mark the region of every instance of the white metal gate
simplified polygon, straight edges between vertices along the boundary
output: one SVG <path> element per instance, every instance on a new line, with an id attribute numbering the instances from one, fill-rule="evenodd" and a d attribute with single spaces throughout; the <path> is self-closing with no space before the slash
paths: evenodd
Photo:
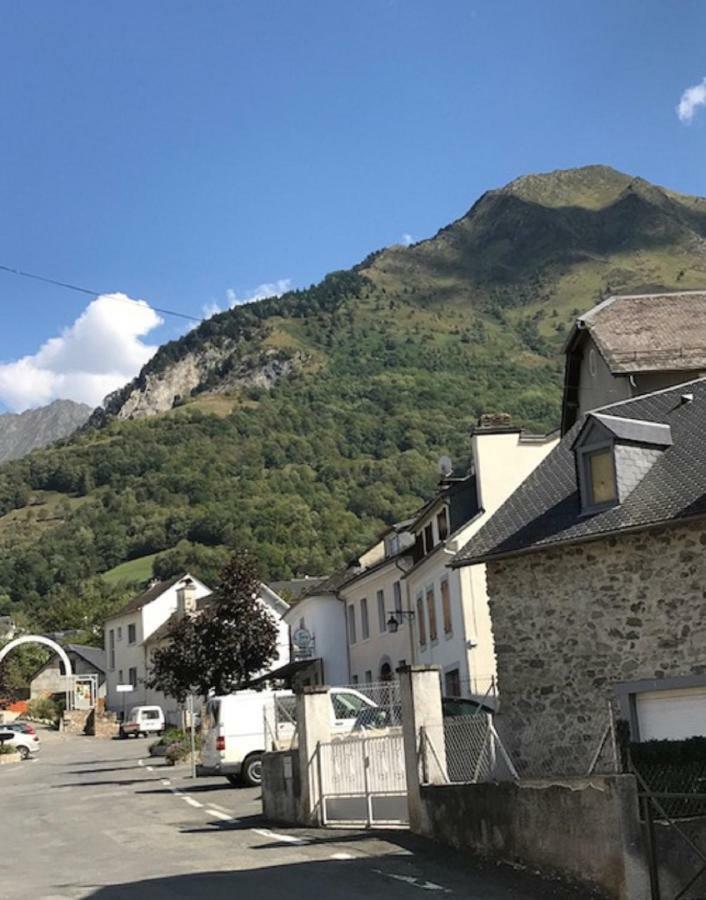
<path id="1" fill-rule="evenodd" d="M 407 791 L 403 739 L 402 734 L 394 733 L 371 737 L 352 737 L 319 744 L 318 760 L 324 825 L 399 825 L 408 823 Z"/>

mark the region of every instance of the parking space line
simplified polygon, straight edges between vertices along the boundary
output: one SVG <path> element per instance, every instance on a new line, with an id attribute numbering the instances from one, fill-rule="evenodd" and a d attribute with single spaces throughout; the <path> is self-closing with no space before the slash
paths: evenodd
<path id="1" fill-rule="evenodd" d="M 222 813 L 218 810 L 211 809 L 207 808 L 205 812 L 215 818 L 217 818 L 222 821 L 232 821 L 232 816 Z"/>
<path id="2" fill-rule="evenodd" d="M 187 795 L 181 795 L 183 800 L 189 805 L 195 808 L 203 808 L 203 804 Z"/>
<path id="3" fill-rule="evenodd" d="M 266 838 L 286 843 L 296 844 L 300 845 L 306 843 L 303 839 L 289 835 L 279 834 L 266 829 L 251 829 L 254 833 Z"/>
<path id="4" fill-rule="evenodd" d="M 378 869 L 372 871 L 384 877 L 403 882 L 419 888 L 425 890 L 447 893 L 451 892 L 449 889 L 435 883 L 411 876 L 400 875 L 392 873 L 388 873 Z"/>

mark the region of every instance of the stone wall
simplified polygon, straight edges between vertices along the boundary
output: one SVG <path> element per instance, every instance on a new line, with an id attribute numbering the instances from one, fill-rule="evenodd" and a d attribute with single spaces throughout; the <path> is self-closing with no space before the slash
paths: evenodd
<path id="1" fill-rule="evenodd" d="M 537 869 L 545 873 L 583 883 L 613 900 L 645 900 L 649 895 L 649 880 L 645 863 L 638 814 L 637 791 L 633 775 L 588 778 L 571 778 L 561 782 L 548 780 L 523 783 L 430 785 L 421 788 L 424 827 L 421 833 L 459 849 L 468 848 L 483 855 Z"/>
<path id="2" fill-rule="evenodd" d="M 487 574 L 496 651 L 501 709 L 499 729 L 521 774 L 583 773 L 607 723 L 609 699 L 617 682 L 706 673 L 706 525 L 701 522 L 542 551 L 488 563 Z"/>

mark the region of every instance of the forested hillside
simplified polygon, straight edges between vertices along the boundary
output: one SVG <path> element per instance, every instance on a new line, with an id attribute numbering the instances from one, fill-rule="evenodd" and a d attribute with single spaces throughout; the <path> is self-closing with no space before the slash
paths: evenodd
<path id="1" fill-rule="evenodd" d="M 387 524 L 415 509 L 434 489 L 438 455 L 448 453 L 459 466 L 468 463 L 468 430 L 481 411 L 508 411 L 518 423 L 542 432 L 558 424 L 561 372 L 561 340 L 572 317 L 611 292 L 705 286 L 706 200 L 682 197 L 600 166 L 522 179 L 483 196 L 466 215 L 428 240 L 409 248 L 394 247 L 373 255 L 351 272 L 333 273 L 318 286 L 221 313 L 159 351 L 134 382 L 113 396 L 88 427 L 67 442 L 0 468 L 0 613 L 21 610 L 42 628 L 81 627 L 98 619 L 115 599 L 114 567 L 132 559 L 141 579 L 149 569 L 163 576 L 187 565 L 208 581 L 232 546 L 248 546 L 260 558 L 265 578 L 325 574 L 343 562 Z"/>

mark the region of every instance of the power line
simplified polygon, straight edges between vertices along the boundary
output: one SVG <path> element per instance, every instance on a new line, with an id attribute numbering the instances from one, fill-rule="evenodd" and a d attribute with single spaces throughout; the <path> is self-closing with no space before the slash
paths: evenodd
<path id="1" fill-rule="evenodd" d="M 96 291 L 78 286 L 73 284 L 60 281 L 0 264 L 0 270 L 19 276 L 36 280 L 78 292 L 95 297 L 103 294 L 112 293 L 104 291 Z M 150 307 L 157 312 L 168 315 L 196 322 L 202 321 L 201 319 L 190 315 L 163 308 L 150 305 Z M 116 299 L 124 299 L 117 296 Z"/>

